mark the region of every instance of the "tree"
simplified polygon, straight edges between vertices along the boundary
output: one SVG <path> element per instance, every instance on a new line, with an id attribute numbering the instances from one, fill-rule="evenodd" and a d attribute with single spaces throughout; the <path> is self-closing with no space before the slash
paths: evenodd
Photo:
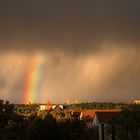
<path id="1" fill-rule="evenodd" d="M 3 108 L 4 100 L 0 99 L 0 112 L 4 111 L 3 110 Z"/>
<path id="2" fill-rule="evenodd" d="M 111 122 L 110 127 L 110 134 L 112 130 L 112 126 L 116 127 L 113 129 L 115 129 L 116 137 L 119 137 L 120 140 L 139 140 L 140 138 L 140 134 L 139 136 L 140 132 L 140 105 L 138 105 L 132 104 L 128 106 L 123 108 L 121 113 L 120 114 L 116 119 Z"/>

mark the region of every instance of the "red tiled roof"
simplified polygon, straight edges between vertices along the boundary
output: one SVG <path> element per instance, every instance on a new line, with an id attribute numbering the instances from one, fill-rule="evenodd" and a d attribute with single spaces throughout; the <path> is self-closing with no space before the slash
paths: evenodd
<path id="1" fill-rule="evenodd" d="M 81 111 L 82 115 L 82 119 L 91 120 L 93 120 L 94 115 L 96 111 L 97 110 L 83 110 Z"/>
<path id="2" fill-rule="evenodd" d="M 74 113 L 76 112 L 78 113 L 82 113 L 82 118 L 81 119 L 89 120 L 93 120 L 95 115 L 95 113 L 100 112 L 104 112 L 102 113 L 107 112 L 119 112 L 122 110 L 115 110 L 117 109 L 109 110 L 98 110 L 93 109 L 89 110 L 69 110 Z"/>
<path id="3" fill-rule="evenodd" d="M 48 110 L 50 110 L 52 107 L 52 105 L 49 101 L 49 103 L 45 105 L 45 109 Z"/>
<path id="4" fill-rule="evenodd" d="M 54 109 L 58 109 L 58 108 L 62 110 L 63 110 L 60 106 L 60 104 L 57 104 Z"/>
<path id="5" fill-rule="evenodd" d="M 81 110 L 82 116 L 83 118 L 87 117 L 92 118 L 94 118 L 95 113 L 98 112 L 120 112 L 120 110 L 115 110 L 117 109 L 111 110 L 97 110 L 91 109 L 93 110 Z"/>

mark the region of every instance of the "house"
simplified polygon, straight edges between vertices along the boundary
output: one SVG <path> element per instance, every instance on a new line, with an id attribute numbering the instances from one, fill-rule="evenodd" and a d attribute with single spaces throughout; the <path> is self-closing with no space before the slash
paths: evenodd
<path id="1" fill-rule="evenodd" d="M 88 110 L 84 109 L 86 110 L 68 110 L 70 111 L 72 116 L 77 119 L 82 120 L 86 121 L 84 122 L 90 121 L 93 122 L 93 119 L 95 112 L 95 110 Z M 91 121 L 91 120 L 92 120 L 92 121 Z"/>
<path id="2" fill-rule="evenodd" d="M 64 107 L 64 106 L 59 104 L 57 105 L 52 105 L 52 109 L 58 108 L 58 107 L 62 109 L 63 111 Z"/>
<path id="3" fill-rule="evenodd" d="M 80 120 L 83 120 L 85 123 L 87 127 L 87 128 L 92 128 L 93 127 L 93 120 L 94 120 L 94 117 L 96 112 L 113 112 L 116 111 L 116 110 L 95 110 L 95 109 L 91 109 L 91 110 L 81 110 L 81 114 L 80 114 Z M 119 111 L 117 110 L 117 111 Z"/>
<path id="4" fill-rule="evenodd" d="M 82 120 L 85 122 L 87 128 L 93 128 L 93 123 L 96 111 L 97 112 L 112 112 L 121 111 L 119 110 L 102 110 L 88 109 L 87 110 L 85 109 L 83 110 L 68 110 L 70 111 L 72 116 L 77 119 Z"/>
<path id="5" fill-rule="evenodd" d="M 48 110 L 52 109 L 52 105 L 49 101 L 47 104 L 42 104 L 39 106 L 39 110 Z"/>
<path id="6" fill-rule="evenodd" d="M 99 136 L 99 140 L 114 140 L 115 138 L 114 131 L 112 131 L 112 135 L 110 136 L 111 135 L 107 135 L 106 127 L 110 124 L 110 122 L 114 119 L 120 114 L 120 110 L 105 110 L 103 111 L 99 111 L 95 112 L 95 115 L 93 121 L 93 127 L 98 128 Z M 113 127 L 112 129 L 114 129 Z"/>
<path id="7" fill-rule="evenodd" d="M 45 106 L 45 110 L 49 110 L 52 109 L 52 105 L 49 101 Z"/>
<path id="8" fill-rule="evenodd" d="M 39 110 L 45 110 L 45 104 L 41 104 L 40 106 L 39 104 Z"/>
<path id="9" fill-rule="evenodd" d="M 50 103 L 49 101 L 47 104 L 42 104 L 39 106 L 39 110 L 52 110 L 50 109 L 54 110 L 56 108 L 61 108 L 63 111 L 64 106 L 59 104 L 55 105 Z"/>
<path id="10" fill-rule="evenodd" d="M 82 110 L 69 110 L 71 115 L 76 119 L 80 119 L 81 111 Z"/>
<path id="11" fill-rule="evenodd" d="M 45 110 L 45 105 L 41 104 L 40 106 L 39 104 L 39 110 Z"/>
<path id="12" fill-rule="evenodd" d="M 131 102 L 133 103 L 131 104 L 140 104 L 140 100 L 135 100 Z"/>
<path id="13" fill-rule="evenodd" d="M 93 124 L 93 121 L 95 113 L 96 110 L 81 110 L 80 119 L 81 121 L 82 119 L 85 123 L 87 128 L 92 128 Z"/>

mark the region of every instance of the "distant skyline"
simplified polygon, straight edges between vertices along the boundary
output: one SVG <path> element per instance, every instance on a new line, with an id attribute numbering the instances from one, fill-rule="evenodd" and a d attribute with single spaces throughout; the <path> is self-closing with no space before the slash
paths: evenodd
<path id="1" fill-rule="evenodd" d="M 135 99 L 140 99 L 140 26 L 140 0 L 110 0 L 106 1 L 102 0 L 49 0 L 0 0 L 0 98 L 18 103 L 24 103 L 29 101 L 34 102 L 48 102 L 49 100 L 52 102 L 59 103 L 67 101 L 72 102 L 112 101 L 113 102 L 129 102 Z"/>

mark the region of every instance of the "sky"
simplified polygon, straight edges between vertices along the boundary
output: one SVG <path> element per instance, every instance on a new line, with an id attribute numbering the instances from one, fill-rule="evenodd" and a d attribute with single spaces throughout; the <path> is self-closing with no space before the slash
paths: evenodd
<path id="1" fill-rule="evenodd" d="M 138 0 L 84 0 L 11 0 L 0 0 L 0 98 L 16 103 L 24 103 L 25 99 L 32 102 L 46 102 L 50 101 L 56 103 L 65 103 L 92 102 L 94 101 L 101 102 L 105 101 L 110 102 L 129 102 L 135 99 L 140 99 L 140 26 L 140 1 Z"/>

